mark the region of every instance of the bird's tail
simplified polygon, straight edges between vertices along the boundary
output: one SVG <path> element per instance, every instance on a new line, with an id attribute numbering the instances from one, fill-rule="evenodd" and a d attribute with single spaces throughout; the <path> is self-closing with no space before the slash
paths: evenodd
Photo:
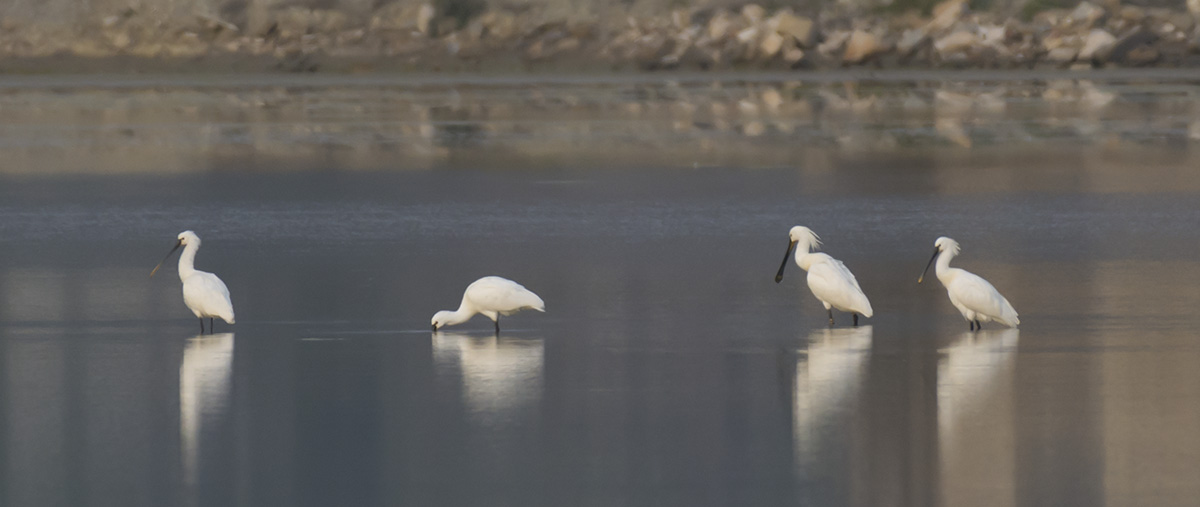
<path id="1" fill-rule="evenodd" d="M 1004 298 L 1004 306 L 1001 317 L 996 319 L 996 320 L 1010 327 L 1016 328 L 1020 322 L 1018 314 L 1009 302 Z"/>
<path id="2" fill-rule="evenodd" d="M 855 296 L 855 309 L 857 312 L 865 317 L 869 318 L 873 316 L 873 309 L 866 295 L 860 291 Z"/>
<path id="3" fill-rule="evenodd" d="M 541 312 L 545 312 L 545 303 L 540 297 L 531 291 L 525 290 L 525 296 L 526 300 L 524 306 L 527 308 Z"/>

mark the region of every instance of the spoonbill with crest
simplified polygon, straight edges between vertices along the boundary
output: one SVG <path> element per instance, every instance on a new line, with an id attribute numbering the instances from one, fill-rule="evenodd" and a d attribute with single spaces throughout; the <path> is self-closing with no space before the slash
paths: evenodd
<path id="1" fill-rule="evenodd" d="M 827 310 L 830 326 L 834 325 L 832 309 L 852 313 L 854 326 L 858 326 L 858 313 L 869 318 L 874 314 L 869 301 L 861 289 L 855 277 L 842 262 L 824 253 L 814 253 L 809 251 L 821 244 L 819 237 L 807 227 L 795 226 L 789 232 L 789 246 L 775 279 L 776 283 L 780 282 L 793 247 L 795 247 L 795 262 L 802 269 L 807 271 L 807 283 L 814 296 L 822 302 Z"/>
<path id="2" fill-rule="evenodd" d="M 939 237 L 935 242 L 935 249 L 930 260 L 917 283 L 921 283 L 930 266 L 937 260 L 935 274 L 947 290 L 950 301 L 968 322 L 970 330 L 982 329 L 982 322 L 996 321 L 1014 328 L 1019 324 L 1018 314 L 1006 298 L 999 293 L 988 281 L 963 269 L 949 267 L 950 260 L 960 253 L 960 245 L 954 240 L 947 237 Z"/>

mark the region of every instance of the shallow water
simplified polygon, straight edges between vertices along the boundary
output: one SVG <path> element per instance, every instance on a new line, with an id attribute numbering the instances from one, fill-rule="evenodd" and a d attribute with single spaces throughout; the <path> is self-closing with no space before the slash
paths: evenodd
<path id="1" fill-rule="evenodd" d="M 987 149 L 934 141 L 889 155 L 852 155 L 831 146 L 786 164 L 731 163 L 690 169 L 603 163 L 507 168 L 449 157 L 428 171 L 350 170 L 334 161 L 313 170 L 273 166 L 256 157 L 220 157 L 220 170 L 163 163 L 162 171 L 69 171 L 37 177 L 12 166 L 0 182 L 0 490 L 3 505 L 965 505 L 1191 505 L 1200 495 L 1200 345 L 1196 342 L 1200 236 L 1195 160 L 1185 135 L 1102 148 L 1079 137 Z M 833 330 L 794 264 L 774 283 L 790 225 L 810 225 L 857 275 L 877 314 L 855 330 L 844 313 Z M 987 277 L 1022 313 L 1020 331 L 995 326 L 970 334 L 935 280 L 915 284 L 938 235 L 952 235 L 964 248 L 953 264 Z M 204 337 L 182 303 L 174 268 L 147 277 L 182 229 L 195 229 L 205 241 L 196 264 L 223 277 L 232 292 L 239 322 Z M 455 307 L 467 283 L 489 273 L 516 279 L 545 298 L 548 311 L 505 318 L 499 338 L 482 317 L 434 336 L 427 328 L 434 311 Z M 86 150 L 91 140 L 65 136 L 59 142 Z M 757 148 L 791 150 L 783 136 Z"/>

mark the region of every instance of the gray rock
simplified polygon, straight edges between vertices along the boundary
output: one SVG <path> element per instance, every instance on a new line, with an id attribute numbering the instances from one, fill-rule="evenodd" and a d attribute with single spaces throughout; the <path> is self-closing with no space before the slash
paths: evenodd
<path id="1" fill-rule="evenodd" d="M 1141 22 L 1146 16 L 1144 9 L 1140 7 L 1129 5 L 1122 6 L 1118 12 L 1118 16 L 1123 19 L 1132 22 Z"/>
<path id="2" fill-rule="evenodd" d="M 750 23 L 757 23 L 762 21 L 765 15 L 765 9 L 757 4 L 748 4 L 743 6 L 741 13 Z"/>
<path id="3" fill-rule="evenodd" d="M 781 11 L 768 20 L 768 25 L 773 27 L 776 32 L 782 35 L 789 36 L 794 40 L 799 47 L 812 47 L 815 40 L 814 22 L 810 19 L 805 17 L 795 15 L 787 11 Z"/>
<path id="4" fill-rule="evenodd" d="M 759 50 L 761 55 L 766 58 L 770 58 L 773 57 L 780 52 L 783 47 L 785 41 L 785 37 L 776 32 L 773 31 L 766 34 L 759 43 Z"/>
<path id="5" fill-rule="evenodd" d="M 932 11 L 932 18 L 927 26 L 928 30 L 932 32 L 939 32 L 947 30 L 953 26 L 960 20 L 967 9 L 967 4 L 966 0 L 945 0 L 934 7 Z"/>
<path id="6" fill-rule="evenodd" d="M 1080 51 L 1074 47 L 1066 46 L 1060 46 L 1050 51 L 1045 57 L 1045 60 L 1054 63 L 1065 64 L 1074 61 Z"/>
<path id="7" fill-rule="evenodd" d="M 1118 39 L 1103 29 L 1092 29 L 1089 33 L 1085 40 L 1083 48 L 1079 52 L 1078 59 L 1083 60 L 1092 60 L 1099 54 L 1108 51 Z"/>
<path id="8" fill-rule="evenodd" d="M 1141 45 L 1130 50 L 1125 56 L 1121 62 L 1127 65 L 1140 66 L 1149 65 L 1159 60 L 1161 56 L 1159 50 L 1149 45 Z"/>
<path id="9" fill-rule="evenodd" d="M 917 47 L 929 40 L 928 32 L 923 28 L 905 29 L 896 45 L 896 50 L 900 57 L 908 57 L 915 51 Z"/>
<path id="10" fill-rule="evenodd" d="M 298 38 L 310 33 L 332 33 L 344 29 L 348 21 L 346 15 L 340 11 L 328 9 L 312 9 L 304 7 L 292 6 L 277 12 L 275 20 L 277 33 L 282 38 L 289 39 Z"/>
<path id="11" fill-rule="evenodd" d="M 431 31 L 431 23 L 436 15 L 436 11 L 432 5 L 427 3 L 420 6 L 416 14 L 416 28 L 423 34 L 429 35 Z"/>
<path id="12" fill-rule="evenodd" d="M 883 51 L 885 48 L 881 40 L 872 33 L 861 30 L 855 30 L 851 35 L 846 43 L 845 49 L 842 58 L 843 63 L 848 64 L 855 64 L 860 63 Z"/>
<path id="13" fill-rule="evenodd" d="M 1066 21 L 1072 25 L 1087 28 L 1094 26 L 1106 13 L 1104 9 L 1084 0 L 1068 15 Z"/>
<path id="14" fill-rule="evenodd" d="M 782 53 L 782 59 L 793 67 L 795 67 L 803 63 L 806 55 L 804 51 L 798 47 L 797 48 L 795 41 L 785 41 Z"/>
<path id="15" fill-rule="evenodd" d="M 1158 40 L 1158 36 L 1150 30 L 1144 29 L 1140 26 L 1132 29 L 1123 34 L 1105 51 L 1097 51 L 1092 57 L 1101 61 L 1111 61 L 1119 63 L 1128 63 L 1129 56 L 1132 51 L 1138 48 L 1152 44 Z M 1139 56 L 1144 58 L 1147 55 L 1143 52 Z"/>
<path id="16" fill-rule="evenodd" d="M 707 25 L 707 36 L 713 40 L 721 40 L 725 38 L 735 26 L 733 21 L 728 13 L 724 11 L 720 11 L 711 17 Z"/>
<path id="17" fill-rule="evenodd" d="M 938 39 L 933 45 L 939 56 L 945 58 L 950 55 L 957 53 L 961 53 L 976 47 L 980 44 L 980 39 L 973 33 L 964 30 L 960 30 Z"/>
<path id="18" fill-rule="evenodd" d="M 1173 25 L 1179 31 L 1185 33 L 1192 31 L 1196 24 L 1196 20 L 1191 13 L 1177 12 L 1171 14 L 1168 18 L 1169 23 Z M 1200 2 L 1200 0 L 1195 1 Z"/>
<path id="19" fill-rule="evenodd" d="M 832 57 L 842 51 L 846 43 L 851 36 L 851 32 L 838 30 L 827 34 L 825 41 L 818 45 L 818 52 L 827 57 Z"/>

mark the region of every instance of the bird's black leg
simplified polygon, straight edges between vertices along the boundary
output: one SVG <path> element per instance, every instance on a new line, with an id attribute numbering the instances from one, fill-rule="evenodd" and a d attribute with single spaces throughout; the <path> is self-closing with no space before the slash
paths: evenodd
<path id="1" fill-rule="evenodd" d="M 497 316 L 494 322 L 495 328 L 495 334 L 499 336 L 500 331 L 499 322 L 499 316 Z"/>
<path id="2" fill-rule="evenodd" d="M 977 319 L 975 322 L 976 331 L 977 330 L 982 330 L 982 326 L 981 322 Z"/>
<path id="3" fill-rule="evenodd" d="M 210 318 L 210 322 L 209 331 L 210 334 L 213 334 L 214 330 L 214 319 L 212 318 Z"/>
<path id="4" fill-rule="evenodd" d="M 199 318 L 200 328 L 200 334 L 204 334 L 203 318 Z"/>
<path id="5" fill-rule="evenodd" d="M 970 322 L 969 320 L 969 330 L 974 331 L 975 329 L 975 323 L 972 319 Z"/>
<path id="6" fill-rule="evenodd" d="M 857 312 L 852 314 L 853 318 L 853 326 L 856 327 L 858 326 L 858 316 Z"/>
<path id="7" fill-rule="evenodd" d="M 832 327 L 834 326 L 834 320 L 833 316 L 832 311 L 831 309 L 827 309 L 829 321 L 829 326 Z"/>

